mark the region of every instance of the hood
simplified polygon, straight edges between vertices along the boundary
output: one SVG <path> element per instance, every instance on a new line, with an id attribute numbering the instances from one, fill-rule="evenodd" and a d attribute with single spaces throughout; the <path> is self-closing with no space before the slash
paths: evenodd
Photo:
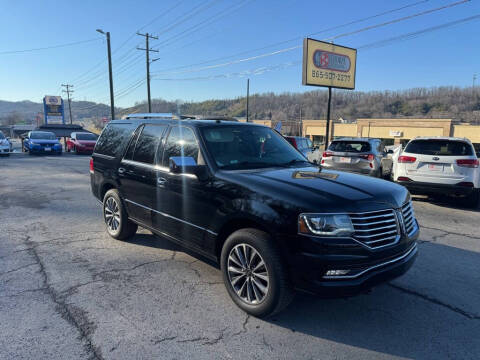
<path id="1" fill-rule="evenodd" d="M 30 142 L 38 144 L 50 144 L 54 145 L 55 144 L 59 144 L 59 143 L 58 139 L 53 140 L 41 139 L 30 139 Z"/>
<path id="2" fill-rule="evenodd" d="M 319 167 L 308 167 L 304 168 L 275 168 L 240 171 L 221 171 L 221 176 L 232 182 L 245 186 L 250 190 L 276 200 L 280 200 L 298 208 L 302 211 L 321 212 L 356 212 L 371 211 L 389 208 L 399 208 L 409 197 L 409 193 L 404 187 L 387 181 L 366 176 L 343 172 L 324 170 L 319 171 Z"/>

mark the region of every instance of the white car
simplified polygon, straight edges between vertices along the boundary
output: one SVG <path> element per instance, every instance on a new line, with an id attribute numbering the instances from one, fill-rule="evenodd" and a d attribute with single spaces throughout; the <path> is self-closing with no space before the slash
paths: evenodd
<path id="1" fill-rule="evenodd" d="M 394 162 L 393 180 L 407 187 L 412 193 L 423 194 L 444 194 L 460 196 L 464 197 L 466 205 L 477 206 L 480 195 L 480 173 L 479 162 L 472 144 L 467 138 L 440 137 L 417 137 L 410 141 Z"/>
<path id="2" fill-rule="evenodd" d="M 0 132 L 0 155 L 5 156 L 9 156 L 11 151 L 12 151 L 12 145 L 8 138 L 7 139 L 1 131 Z"/>

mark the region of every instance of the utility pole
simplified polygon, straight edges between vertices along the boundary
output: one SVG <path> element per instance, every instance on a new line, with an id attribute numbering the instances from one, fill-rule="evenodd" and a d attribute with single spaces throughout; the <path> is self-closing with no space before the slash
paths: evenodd
<path id="1" fill-rule="evenodd" d="M 146 62 L 147 82 L 147 86 L 148 108 L 148 112 L 151 113 L 151 101 L 150 82 L 150 63 L 155 61 L 159 59 L 158 58 L 151 61 L 150 62 L 149 53 L 152 52 L 159 52 L 158 50 L 154 50 L 149 48 L 149 38 L 153 39 L 158 40 L 158 37 L 153 36 L 148 33 L 143 34 L 137 32 L 137 35 L 142 36 L 144 36 L 146 40 L 146 46 L 145 48 L 141 48 L 137 47 L 137 50 L 142 50 L 146 52 Z"/>
<path id="2" fill-rule="evenodd" d="M 473 76 L 472 89 L 476 88 L 475 87 L 475 83 L 477 76 L 477 74 L 473 74 Z"/>
<path id="3" fill-rule="evenodd" d="M 246 122 L 249 122 L 249 79 L 247 79 L 247 89 L 246 106 Z"/>
<path id="4" fill-rule="evenodd" d="M 67 93 L 67 97 L 69 106 L 69 108 L 70 124 L 73 124 L 72 115 L 71 104 L 71 100 L 70 93 L 72 93 L 75 91 L 69 89 L 73 87 L 73 85 L 67 84 L 61 84 L 61 86 L 66 88 L 66 90 L 62 90 L 62 92 Z"/>
<path id="5" fill-rule="evenodd" d="M 107 43 L 108 60 L 109 70 L 109 78 L 110 92 L 111 114 L 111 120 L 115 120 L 114 101 L 113 83 L 112 66 L 111 50 L 110 37 L 110 32 L 106 32 L 106 34 L 103 30 L 99 29 L 96 29 L 96 31 L 104 35 L 106 35 Z"/>

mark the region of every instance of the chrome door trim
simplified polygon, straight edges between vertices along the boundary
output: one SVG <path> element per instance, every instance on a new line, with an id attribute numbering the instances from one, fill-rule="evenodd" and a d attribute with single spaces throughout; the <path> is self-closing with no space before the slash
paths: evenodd
<path id="1" fill-rule="evenodd" d="M 186 224 L 199 229 L 207 232 L 215 236 L 219 235 L 218 234 L 210 230 L 194 224 L 165 213 L 163 212 L 158 211 L 143 205 L 135 202 L 128 199 L 125 199 L 125 201 L 133 204 L 148 210 L 152 211 L 161 215 L 175 220 Z"/>

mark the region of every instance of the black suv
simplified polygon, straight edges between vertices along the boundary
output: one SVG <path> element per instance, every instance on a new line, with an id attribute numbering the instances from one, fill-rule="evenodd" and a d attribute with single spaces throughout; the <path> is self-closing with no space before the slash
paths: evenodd
<path id="1" fill-rule="evenodd" d="M 279 311 L 291 301 L 295 288 L 324 296 L 349 296 L 401 275 L 411 266 L 417 253 L 416 240 L 419 230 L 408 191 L 402 186 L 382 180 L 348 173 L 324 170 L 311 164 L 277 132 L 267 127 L 252 124 L 218 120 L 158 120 L 145 118 L 111 121 L 103 131 L 96 145 L 90 164 L 92 193 L 103 203 L 103 213 L 107 231 L 115 239 L 126 239 L 134 236 L 138 225 L 179 244 L 219 263 L 229 295 L 240 308 L 255 316 L 266 316 Z"/>

